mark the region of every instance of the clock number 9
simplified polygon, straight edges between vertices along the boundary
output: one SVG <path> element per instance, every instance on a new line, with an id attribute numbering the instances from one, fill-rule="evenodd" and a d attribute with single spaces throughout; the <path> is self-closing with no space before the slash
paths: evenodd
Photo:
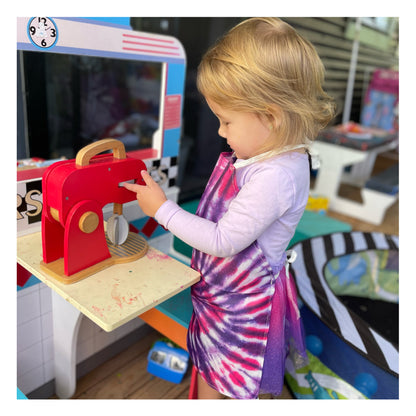
<path id="1" fill-rule="evenodd" d="M 37 46 L 43 48 L 49 48 L 54 45 L 57 40 L 58 34 L 57 28 L 56 28 L 54 23 L 51 19 L 43 17 L 38 17 L 32 19 L 29 24 L 29 31 L 28 29 L 30 40 Z"/>

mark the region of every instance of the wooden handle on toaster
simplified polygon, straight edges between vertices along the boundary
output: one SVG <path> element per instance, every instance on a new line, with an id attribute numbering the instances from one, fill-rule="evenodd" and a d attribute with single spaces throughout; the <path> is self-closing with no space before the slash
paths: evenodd
<path id="1" fill-rule="evenodd" d="M 126 159 L 126 153 L 124 145 L 121 141 L 111 138 L 107 138 L 90 144 L 78 151 L 75 161 L 76 165 L 81 166 L 87 166 L 93 156 L 97 155 L 102 152 L 109 150 L 113 150 L 113 154 L 114 158 L 119 159 Z"/>

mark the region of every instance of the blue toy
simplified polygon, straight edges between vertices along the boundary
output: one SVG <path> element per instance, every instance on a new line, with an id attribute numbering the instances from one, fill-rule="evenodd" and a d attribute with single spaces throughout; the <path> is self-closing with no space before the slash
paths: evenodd
<path id="1" fill-rule="evenodd" d="M 372 374 L 366 373 L 362 372 L 364 373 L 359 373 L 354 380 L 354 387 L 358 389 L 360 391 L 366 396 L 370 398 L 377 392 L 378 386 L 377 380 L 375 378 Z"/>
<path id="2" fill-rule="evenodd" d="M 314 335 L 308 335 L 305 340 L 307 349 L 313 354 L 313 355 L 318 356 L 322 353 L 323 349 L 323 344 L 320 338 Z"/>
<path id="3" fill-rule="evenodd" d="M 156 376 L 163 379 L 177 384 L 181 382 L 183 377 L 187 370 L 188 366 L 189 354 L 183 349 L 175 347 L 171 342 L 157 341 L 148 353 L 148 362 L 147 371 Z"/>

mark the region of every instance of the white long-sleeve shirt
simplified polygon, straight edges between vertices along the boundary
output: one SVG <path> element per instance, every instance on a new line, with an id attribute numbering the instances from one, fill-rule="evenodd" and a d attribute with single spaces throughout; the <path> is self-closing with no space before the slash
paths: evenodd
<path id="1" fill-rule="evenodd" d="M 290 152 L 252 163 L 245 161 L 243 166 L 238 167 L 240 161 L 236 160 L 236 179 L 239 190 L 238 194 L 231 202 L 228 210 L 220 220 L 216 223 L 185 211 L 172 201 L 168 200 L 160 207 L 155 216 L 156 220 L 175 235 L 189 245 L 203 252 L 219 257 L 227 257 L 238 253 L 256 240 L 272 267 L 281 263 L 282 256 L 294 234 L 297 225 L 302 215 L 307 202 L 309 191 L 309 165 L 307 153 Z"/>

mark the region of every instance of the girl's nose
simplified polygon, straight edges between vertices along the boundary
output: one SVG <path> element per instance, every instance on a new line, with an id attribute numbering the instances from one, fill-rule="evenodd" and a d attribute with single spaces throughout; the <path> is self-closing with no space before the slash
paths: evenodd
<path id="1" fill-rule="evenodd" d="M 223 129 L 221 125 L 220 126 L 218 130 L 219 137 L 220 136 L 224 138 L 226 138 L 225 135 L 224 129 Z"/>

